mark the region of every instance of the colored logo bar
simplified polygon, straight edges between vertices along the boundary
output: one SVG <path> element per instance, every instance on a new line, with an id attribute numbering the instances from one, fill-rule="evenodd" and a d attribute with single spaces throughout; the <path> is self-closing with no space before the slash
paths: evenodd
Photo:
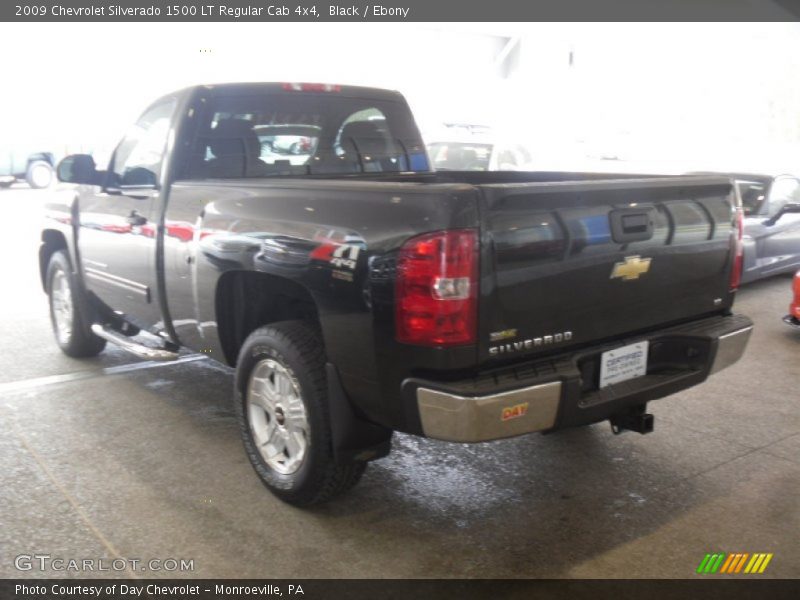
<path id="1" fill-rule="evenodd" d="M 707 553 L 702 560 L 697 568 L 696 573 L 701 574 L 758 574 L 763 573 L 766 569 L 773 556 L 773 553 Z"/>

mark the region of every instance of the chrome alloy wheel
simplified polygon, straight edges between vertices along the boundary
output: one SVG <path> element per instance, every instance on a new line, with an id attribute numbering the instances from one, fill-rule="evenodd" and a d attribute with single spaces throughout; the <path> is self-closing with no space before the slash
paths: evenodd
<path id="1" fill-rule="evenodd" d="M 53 276 L 51 284 L 51 312 L 56 335 L 60 343 L 65 345 L 69 343 L 73 327 L 73 306 L 72 295 L 67 273 L 60 269 L 58 269 Z"/>
<path id="2" fill-rule="evenodd" d="M 294 473 L 301 467 L 308 448 L 310 432 L 305 406 L 301 397 L 299 384 L 287 368 L 274 359 L 264 359 L 256 364 L 250 376 L 246 397 L 246 406 L 250 430 L 256 445 L 262 457 L 269 467 L 280 474 L 288 475 Z"/>

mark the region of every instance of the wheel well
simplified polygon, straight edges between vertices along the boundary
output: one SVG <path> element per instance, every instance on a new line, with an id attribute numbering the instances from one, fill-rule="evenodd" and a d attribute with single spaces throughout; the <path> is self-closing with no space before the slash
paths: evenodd
<path id="1" fill-rule="evenodd" d="M 306 320 L 319 329 L 319 316 L 316 303 L 306 288 L 290 280 L 267 274 L 250 272 L 234 271 L 223 274 L 217 285 L 215 303 L 219 336 L 227 363 L 232 366 L 236 364 L 239 351 L 244 341 L 252 331 L 267 324 L 285 320 Z"/>
<path id="2" fill-rule="evenodd" d="M 59 250 L 67 250 L 67 245 L 66 238 L 61 232 L 54 230 L 46 230 L 41 233 L 42 244 L 39 250 L 39 256 L 40 276 L 43 289 L 46 289 L 46 278 L 47 268 L 52 254 Z"/>

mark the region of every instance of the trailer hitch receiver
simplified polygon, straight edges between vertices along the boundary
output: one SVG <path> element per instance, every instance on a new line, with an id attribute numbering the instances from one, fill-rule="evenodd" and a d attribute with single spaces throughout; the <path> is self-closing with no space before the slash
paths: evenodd
<path id="1" fill-rule="evenodd" d="M 651 433 L 654 429 L 654 415 L 646 413 L 646 404 L 642 404 L 630 408 L 624 411 L 611 416 L 609 420 L 614 434 L 619 434 L 626 430 L 634 431 L 642 434 Z"/>

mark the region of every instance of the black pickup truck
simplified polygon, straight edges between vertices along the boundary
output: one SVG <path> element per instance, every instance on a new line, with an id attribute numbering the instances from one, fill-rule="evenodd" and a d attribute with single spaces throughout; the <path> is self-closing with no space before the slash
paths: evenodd
<path id="1" fill-rule="evenodd" d="M 740 358 L 750 336 L 752 321 L 730 312 L 741 271 L 741 214 L 731 180 L 722 176 L 662 177 L 543 172 L 434 172 L 408 106 L 397 92 L 337 85 L 288 83 L 199 86 L 167 95 L 150 106 L 118 146 L 106 170 L 98 169 L 89 155 L 71 155 L 59 164 L 60 191 L 48 206 L 40 253 L 41 274 L 58 346 L 71 357 L 96 355 L 110 341 L 149 359 L 174 359 L 183 346 L 235 367 L 235 407 L 248 456 L 261 479 L 281 499 L 300 506 L 325 500 L 357 483 L 368 461 L 387 455 L 393 430 L 456 442 L 477 442 L 610 420 L 614 430 L 652 431 L 646 403 L 699 383 Z"/>

